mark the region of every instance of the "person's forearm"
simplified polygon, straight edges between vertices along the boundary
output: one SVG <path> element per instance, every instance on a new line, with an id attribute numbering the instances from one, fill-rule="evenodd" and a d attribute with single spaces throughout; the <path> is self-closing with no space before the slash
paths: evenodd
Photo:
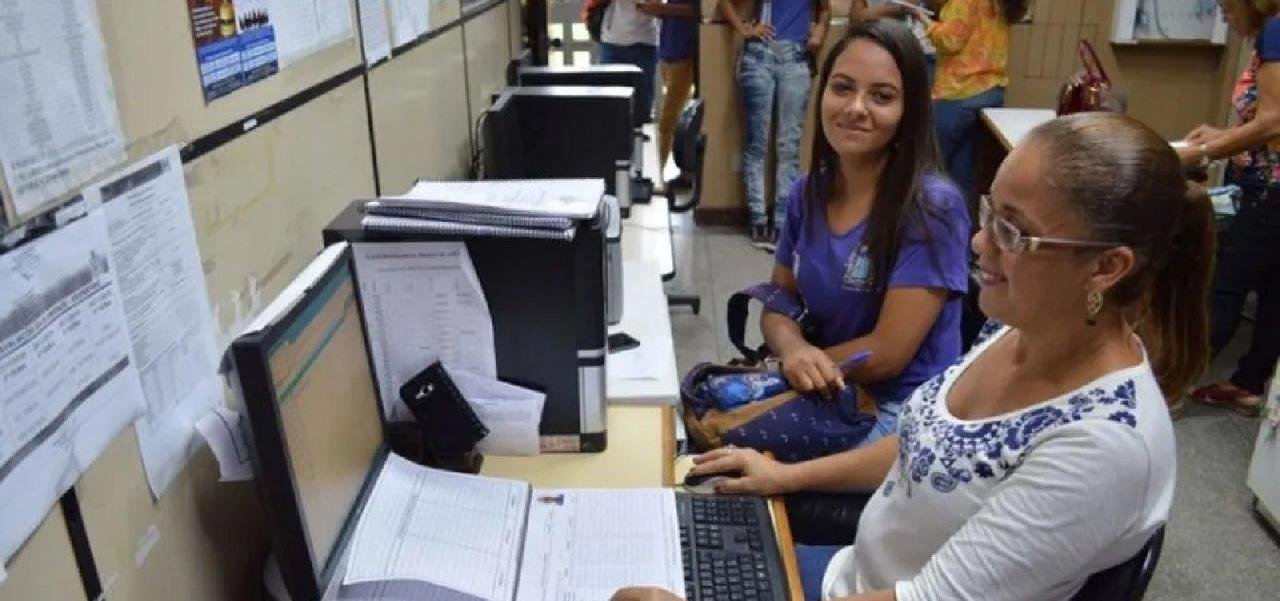
<path id="1" fill-rule="evenodd" d="M 897 456 L 899 439 L 896 434 L 884 438 L 864 447 L 787 466 L 786 492 L 809 491 L 844 492 L 873 490 L 878 488 L 888 474 Z"/>
<path id="2" fill-rule="evenodd" d="M 1259 147 L 1280 135 L 1280 117 L 1260 114 L 1257 118 L 1234 128 L 1224 130 L 1221 136 L 1204 145 L 1203 151 L 1210 159 L 1218 159 L 1230 157 L 1247 150 Z"/>
<path id="3" fill-rule="evenodd" d="M 740 34 L 745 33 L 745 26 L 734 5 L 732 0 L 719 0 L 718 7 L 721 14 L 731 27 Z"/>
<path id="4" fill-rule="evenodd" d="M 859 7 L 854 3 L 851 7 L 849 18 L 853 21 L 857 21 L 872 20 L 881 18 L 896 17 L 901 13 L 901 9 L 893 5 L 882 5 L 874 7 L 869 7 L 865 6 Z"/>
<path id="5" fill-rule="evenodd" d="M 831 14 L 829 4 L 824 3 L 824 8 L 819 9 L 816 13 L 811 34 L 811 37 L 815 38 L 819 46 L 823 44 L 828 33 Z"/>
<path id="6" fill-rule="evenodd" d="M 781 356 L 790 351 L 810 345 L 805 339 L 799 325 L 794 321 L 782 314 L 766 310 L 761 318 L 761 331 L 765 342 L 775 355 Z"/>
<path id="7" fill-rule="evenodd" d="M 882 590 L 873 592 L 865 593 L 849 597 L 842 597 L 832 601 L 896 601 L 896 596 L 893 590 Z"/>

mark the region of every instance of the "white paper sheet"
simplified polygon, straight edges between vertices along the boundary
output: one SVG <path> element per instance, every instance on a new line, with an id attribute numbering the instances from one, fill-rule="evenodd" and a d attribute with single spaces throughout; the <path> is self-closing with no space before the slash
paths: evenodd
<path id="1" fill-rule="evenodd" d="M 9 0 L 0 4 L 0 91 L 0 161 L 18 214 L 26 214 L 88 181 L 125 158 L 124 142 L 94 1 Z"/>
<path id="2" fill-rule="evenodd" d="M 607 365 L 607 372 L 610 378 L 632 380 L 657 380 L 661 378 L 664 372 L 663 365 L 664 358 L 659 347 L 653 344 L 642 344 L 634 348 L 622 351 L 609 353 L 606 359 Z"/>
<path id="3" fill-rule="evenodd" d="M 397 48 L 414 41 L 429 30 L 429 4 L 424 0 L 388 0 L 391 29 L 392 44 Z"/>
<path id="4" fill-rule="evenodd" d="M 530 505 L 526 538 L 522 559 L 517 601 L 608 601 L 619 588 L 630 586 L 656 586 L 675 592 L 684 592 L 684 584 L 676 505 L 672 489 L 580 490 L 535 490 Z"/>
<path id="5" fill-rule="evenodd" d="M 196 422 L 196 428 L 209 446 L 220 468 L 220 481 L 240 481 L 252 479 L 254 475 L 251 457 L 250 441 L 240 414 L 224 407 L 217 407 Z"/>
<path id="6" fill-rule="evenodd" d="M 391 41 L 385 0 L 359 0 L 360 26 L 366 64 L 371 66 L 388 57 L 391 51 Z"/>
<path id="7" fill-rule="evenodd" d="M 531 489 L 526 483 L 436 470 L 417 465 L 391 454 L 380 473 L 355 530 L 345 584 L 392 579 L 421 581 L 491 601 L 507 601 L 513 597 L 525 515 Z"/>
<path id="8" fill-rule="evenodd" d="M 359 243 L 352 246 L 364 312 L 366 330 L 384 410 L 390 420 L 410 420 L 410 413 L 399 396 L 400 386 L 438 359 L 456 368 L 496 378 L 496 365 L 493 326 L 486 300 L 465 245 L 460 242 L 408 242 L 404 243 Z"/>
<path id="9" fill-rule="evenodd" d="M 309 54 L 349 39 L 353 34 L 350 4 L 345 0 L 268 0 L 271 18 L 276 28 L 278 57 L 282 67 L 292 64 Z"/>
<path id="10" fill-rule="evenodd" d="M 545 179 L 539 180 L 448 181 L 418 181 L 405 195 L 384 197 L 378 201 L 386 206 L 425 207 L 450 210 L 521 215 L 558 216 L 585 219 L 594 217 L 600 210 L 605 188 L 602 179 Z"/>
<path id="11" fill-rule="evenodd" d="M 170 146 L 83 192 L 89 206 L 101 205 L 107 217 L 112 259 L 118 273 L 118 283 L 129 328 L 129 334 L 147 402 L 147 413 L 135 424 L 142 461 L 153 496 L 159 498 L 198 447 L 194 423 L 220 402 L 223 392 L 217 373 L 216 334 L 178 150 Z"/>
<path id="12" fill-rule="evenodd" d="M 53 504 L 124 428 L 141 414 L 146 404 L 131 352 L 122 300 L 116 286 L 117 270 L 111 262 L 106 220 L 102 211 L 92 211 L 82 218 L 0 256 L 0 517 L 0 564 L 8 559 L 41 522 Z"/>
<path id="13" fill-rule="evenodd" d="M 491 432 L 477 444 L 477 451 L 493 455 L 537 455 L 540 448 L 539 428 L 546 394 L 502 382 L 494 378 L 446 366 L 449 376 L 480 419 Z"/>

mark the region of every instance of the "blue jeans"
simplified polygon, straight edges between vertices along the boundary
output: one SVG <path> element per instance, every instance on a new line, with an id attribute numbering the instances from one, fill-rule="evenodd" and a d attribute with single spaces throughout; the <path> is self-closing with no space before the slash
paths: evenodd
<path id="1" fill-rule="evenodd" d="M 639 114 L 643 116 L 643 122 L 649 122 L 652 118 L 652 107 L 656 86 L 657 47 L 647 44 L 617 45 L 605 42 L 599 42 L 598 60 L 600 64 L 631 64 L 639 67 L 642 71 L 640 87 L 635 93 L 634 100 L 638 107 Z"/>
<path id="2" fill-rule="evenodd" d="M 836 553 L 844 547 L 833 545 L 808 545 L 798 544 L 794 547 L 804 594 L 805 601 L 820 601 L 822 593 L 822 581 L 827 568 Z"/>
<path id="3" fill-rule="evenodd" d="M 967 197 L 973 197 L 975 153 L 974 141 L 980 128 L 979 117 L 981 109 L 1004 106 L 1005 89 L 997 87 L 968 98 L 956 100 L 934 100 L 935 123 L 941 158 L 950 176 Z"/>
<path id="4" fill-rule="evenodd" d="M 895 402 L 877 403 L 877 410 L 876 423 L 864 438 L 856 444 L 858 448 L 867 446 L 879 440 L 898 432 L 899 418 L 902 408 L 906 403 L 905 399 Z"/>
<path id="5" fill-rule="evenodd" d="M 802 134 L 811 78 L 806 59 L 804 44 L 780 39 L 769 42 L 751 40 L 744 45 L 738 62 L 737 81 L 742 98 L 746 125 L 742 165 L 751 225 L 767 225 L 769 220 L 766 212 L 764 167 L 775 100 L 777 105 L 778 121 L 776 145 L 776 161 L 774 227 L 781 230 L 785 219 L 787 196 L 799 172 L 799 145 Z"/>

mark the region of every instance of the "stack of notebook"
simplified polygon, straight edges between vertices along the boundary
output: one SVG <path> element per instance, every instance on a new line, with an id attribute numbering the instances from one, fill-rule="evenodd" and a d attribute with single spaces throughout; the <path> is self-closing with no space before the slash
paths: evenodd
<path id="1" fill-rule="evenodd" d="M 598 215 L 605 182 L 598 179 L 544 179 L 467 182 L 418 181 L 406 194 L 367 201 L 364 205 L 363 229 L 371 231 L 404 232 L 473 236 L 530 238 L 573 241 L 578 221 L 592 219 Z"/>

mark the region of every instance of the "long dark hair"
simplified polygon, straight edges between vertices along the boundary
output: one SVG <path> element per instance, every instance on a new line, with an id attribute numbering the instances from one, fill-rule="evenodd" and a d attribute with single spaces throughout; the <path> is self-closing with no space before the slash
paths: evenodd
<path id="1" fill-rule="evenodd" d="M 1029 0 L 1001 0 L 998 4 L 1003 16 L 1008 23 L 1015 23 L 1021 21 L 1026 15 L 1028 8 Z"/>
<path id="2" fill-rule="evenodd" d="M 869 40 L 892 54 L 902 77 L 904 110 L 896 131 L 887 149 L 888 161 L 880 176 L 867 223 L 865 239 L 875 289 L 883 295 L 889 275 L 896 260 L 905 227 L 909 227 L 927 239 L 929 232 L 924 219 L 937 214 L 937 210 L 923 199 L 923 176 L 937 172 L 938 155 L 925 57 L 917 39 L 907 27 L 893 19 L 877 19 L 851 23 L 845 36 L 835 44 L 825 58 L 817 91 L 820 96 L 826 89 L 836 58 L 855 40 Z M 814 136 L 804 200 L 812 205 L 820 204 L 835 190 L 840 178 L 839 158 L 822 129 L 822 103 L 820 97 L 815 106 L 813 121 L 819 129 Z"/>
<path id="3" fill-rule="evenodd" d="M 1216 226 L 1209 197 L 1201 187 L 1184 181 L 1179 160 L 1164 138 L 1142 123 L 1121 114 L 1096 112 L 1062 117 L 1036 127 L 1026 140 L 1043 145 L 1047 153 L 1046 175 L 1051 185 L 1075 208 L 1096 240 L 1121 244 L 1134 250 L 1137 261 L 1132 272 L 1106 292 L 1106 301 L 1116 307 L 1136 307 L 1144 313 L 1136 325 L 1148 349 L 1156 377 L 1167 400 L 1179 398 L 1187 386 L 1203 373 L 1209 358 L 1208 294 L 1216 244 Z"/>

